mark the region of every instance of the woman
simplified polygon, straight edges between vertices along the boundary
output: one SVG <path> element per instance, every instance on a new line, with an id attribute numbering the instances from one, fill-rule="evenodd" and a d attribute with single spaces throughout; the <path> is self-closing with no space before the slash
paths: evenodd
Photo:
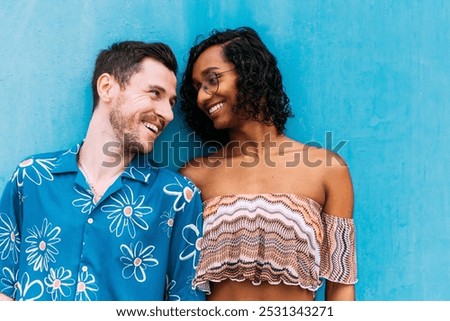
<path id="1" fill-rule="evenodd" d="M 208 300 L 314 300 L 316 290 L 320 287 L 322 279 L 327 279 L 325 294 L 327 300 L 355 300 L 354 285 L 356 281 L 355 237 L 353 218 L 353 190 L 348 168 L 339 156 L 325 149 L 314 148 L 291 139 L 284 134 L 286 120 L 292 116 L 288 98 L 283 89 L 282 79 L 276 60 L 253 29 L 245 27 L 233 30 L 213 31 L 210 36 L 192 48 L 181 85 L 182 109 L 188 125 L 206 141 L 218 146 L 213 153 L 190 161 L 180 172 L 192 179 L 201 190 L 204 204 L 204 234 L 201 254 L 194 285 L 208 293 Z"/>

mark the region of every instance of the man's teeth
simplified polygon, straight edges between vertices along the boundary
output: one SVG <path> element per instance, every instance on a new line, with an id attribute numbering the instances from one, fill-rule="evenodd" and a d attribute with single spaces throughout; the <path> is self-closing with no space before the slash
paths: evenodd
<path id="1" fill-rule="evenodd" d="M 159 132 L 159 128 L 155 125 L 150 123 L 145 122 L 147 123 L 144 123 L 144 126 L 148 129 L 155 133 L 158 133 Z"/>
<path id="2" fill-rule="evenodd" d="M 212 114 L 221 108 L 222 108 L 224 104 L 222 103 L 218 103 L 220 104 L 217 104 L 208 110 L 209 114 Z"/>

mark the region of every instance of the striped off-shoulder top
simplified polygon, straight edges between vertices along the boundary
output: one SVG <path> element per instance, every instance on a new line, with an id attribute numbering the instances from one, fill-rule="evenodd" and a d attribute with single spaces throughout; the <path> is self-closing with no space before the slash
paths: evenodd
<path id="1" fill-rule="evenodd" d="M 209 282 L 219 282 L 226 279 L 237 281 L 249 280 L 257 285 L 264 281 L 273 284 L 284 284 L 298 286 L 313 291 L 319 288 L 323 279 L 346 284 L 353 284 L 357 282 L 356 271 L 355 229 L 353 220 L 329 215 L 323 212 L 320 204 L 309 198 L 293 194 L 271 193 L 269 194 L 245 194 L 218 196 L 204 201 L 204 233 L 201 245 L 201 253 L 193 286 L 208 293 L 210 293 Z"/>

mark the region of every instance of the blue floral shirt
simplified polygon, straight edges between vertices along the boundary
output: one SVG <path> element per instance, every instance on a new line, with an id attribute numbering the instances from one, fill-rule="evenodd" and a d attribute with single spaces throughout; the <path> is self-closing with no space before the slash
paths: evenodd
<path id="1" fill-rule="evenodd" d="M 189 180 L 177 173 L 165 169 L 152 167 L 143 156 L 135 157 L 130 165 L 107 191 L 96 205 L 93 201 L 93 195 L 77 165 L 77 156 L 80 144 L 70 150 L 33 156 L 21 162 L 5 188 L 0 204 L 0 292 L 18 300 L 204 300 L 204 294 L 192 288 L 192 282 L 197 264 L 202 231 L 202 206 L 199 189 Z"/>

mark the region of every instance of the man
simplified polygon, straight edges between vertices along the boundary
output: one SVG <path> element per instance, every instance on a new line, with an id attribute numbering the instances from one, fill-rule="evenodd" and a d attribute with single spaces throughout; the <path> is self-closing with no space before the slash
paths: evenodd
<path id="1" fill-rule="evenodd" d="M 144 155 L 152 150 L 154 141 L 173 118 L 173 108 L 176 101 L 176 82 L 177 62 L 173 53 L 166 44 L 128 41 L 114 44 L 98 56 L 92 81 L 94 110 L 85 139 L 82 143 L 66 151 L 31 156 L 20 163 L 6 187 L 0 203 L 0 298 L 20 300 L 204 300 L 204 294 L 193 289 L 191 284 L 199 256 L 197 244 L 201 237 L 202 221 L 200 191 L 186 178 L 169 170 L 150 166 Z"/>

